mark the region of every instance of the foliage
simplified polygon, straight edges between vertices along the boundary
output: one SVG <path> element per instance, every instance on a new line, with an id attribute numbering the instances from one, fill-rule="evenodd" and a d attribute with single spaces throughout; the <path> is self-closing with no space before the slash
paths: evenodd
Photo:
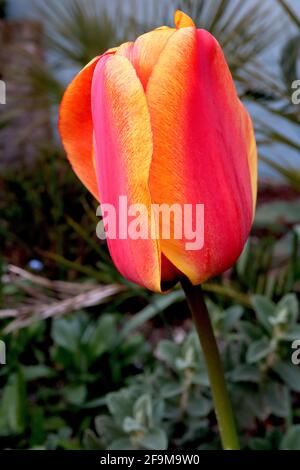
<path id="1" fill-rule="evenodd" d="M 145 344 L 141 335 L 137 333 L 120 343 L 118 333 L 120 322 L 116 314 L 104 314 L 93 321 L 85 312 L 75 312 L 72 316 L 53 320 L 50 325 L 40 322 L 25 330 L 20 331 L 13 337 L 5 338 L 8 354 L 7 365 L 1 369 L 1 380 L 3 387 L 0 414 L 0 436 L 4 444 L 18 442 L 17 447 L 44 445 L 48 448 L 59 447 L 68 448 L 79 447 L 80 443 L 73 433 L 78 433 L 87 426 L 90 421 L 87 410 L 96 409 L 104 403 L 103 394 L 110 389 L 111 383 L 122 385 L 122 375 L 139 372 L 139 364 L 136 358 L 147 363 L 149 354 L 149 346 Z M 44 342 L 48 343 L 46 348 Z"/>
<path id="2" fill-rule="evenodd" d="M 220 448 L 207 374 L 196 333 L 182 328 L 156 344 L 153 355 L 153 344 L 142 332 L 122 335 L 127 322 L 119 314 L 104 312 L 98 317 L 78 312 L 64 318 L 52 320 L 50 325 L 40 322 L 16 333 L 15 337 L 6 338 L 9 357 L 7 366 L 1 370 L 1 380 L 4 384 L 0 413 L 0 435 L 4 445 L 23 447 L 63 448 L 114 449 Z M 222 356 L 241 435 L 251 434 L 251 438 L 243 441 L 244 448 L 256 449 L 297 448 L 299 437 L 298 419 L 299 415 L 300 370 L 291 363 L 291 342 L 300 337 L 300 327 L 298 323 L 299 307 L 295 294 L 287 294 L 276 304 L 263 295 L 251 296 L 252 309 L 233 305 L 224 310 L 210 300 L 209 306 L 217 336 L 221 339 Z"/>
<path id="3" fill-rule="evenodd" d="M 300 188 L 299 153 L 300 147 L 299 133 L 300 125 L 300 105 L 293 102 L 292 97 L 294 92 L 293 83 L 299 79 L 300 41 L 300 17 L 289 6 L 285 0 L 278 0 L 278 3 L 291 23 L 289 30 L 289 37 L 285 41 L 282 47 L 279 66 L 281 71 L 275 74 L 272 70 L 265 70 L 264 74 L 257 73 L 257 77 L 260 81 L 261 87 L 267 95 L 268 90 L 272 90 L 272 98 L 266 101 L 257 102 L 263 112 L 264 120 L 258 120 L 256 126 L 259 136 L 259 140 L 263 149 L 260 156 L 263 161 L 284 178 L 299 192 Z M 294 157 L 294 162 L 287 161 L 286 156 L 289 155 Z M 274 147 L 277 151 L 277 160 L 272 155 L 274 152 Z"/>

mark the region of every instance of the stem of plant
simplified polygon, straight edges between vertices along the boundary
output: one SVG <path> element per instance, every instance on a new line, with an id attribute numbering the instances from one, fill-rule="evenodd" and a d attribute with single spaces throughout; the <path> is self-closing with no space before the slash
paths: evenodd
<path id="1" fill-rule="evenodd" d="M 184 291 L 191 311 L 194 322 L 200 341 L 206 364 L 211 387 L 212 393 L 222 444 L 224 450 L 239 450 L 240 448 L 234 418 L 225 380 L 223 367 L 221 361 L 219 351 L 207 308 L 205 303 L 201 286 L 193 286 L 187 278 L 183 278 L 181 282 Z"/>

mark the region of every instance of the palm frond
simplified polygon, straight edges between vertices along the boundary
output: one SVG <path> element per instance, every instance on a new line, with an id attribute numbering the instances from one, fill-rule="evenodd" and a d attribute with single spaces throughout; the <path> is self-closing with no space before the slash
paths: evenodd
<path id="1" fill-rule="evenodd" d="M 121 20 L 119 12 L 114 23 L 109 16 L 106 10 L 99 7 L 99 2 L 91 0 L 83 2 L 77 0 L 61 2 L 57 0 L 51 2 L 44 1 L 36 3 L 36 10 L 39 16 L 44 19 L 46 45 L 56 54 L 56 58 L 63 64 L 70 63 L 79 66 L 84 66 L 93 58 L 116 44 L 117 40 L 117 29 L 115 25 Z"/>
<path id="2" fill-rule="evenodd" d="M 289 183 L 293 188 L 300 192 L 300 172 L 299 167 L 294 167 L 290 165 L 285 165 L 276 161 L 272 160 L 272 159 L 260 154 L 260 159 L 274 170 L 283 176 Z"/>
<path id="3" fill-rule="evenodd" d="M 241 93 L 246 85 L 247 89 L 252 81 L 250 66 L 257 62 L 263 52 L 265 51 L 277 41 L 280 34 L 280 28 L 282 24 L 276 11 L 270 14 L 269 8 L 258 1 L 247 1 L 217 0 L 213 2 L 188 0 L 182 0 L 178 3 L 178 7 L 182 9 L 194 19 L 197 25 L 206 29 L 212 33 L 219 41 L 223 49 L 231 70 L 235 79 L 242 88 Z M 243 77 L 244 69 L 249 69 L 247 83 Z"/>
<path id="4" fill-rule="evenodd" d="M 108 10 L 107 3 L 98 0 L 67 0 L 63 2 L 56 0 L 49 2 L 45 0 L 39 0 L 36 4 L 36 12 L 42 18 L 45 25 L 46 46 L 54 53 L 61 64 L 71 64 L 82 68 L 93 58 L 109 49 L 134 38 L 140 34 L 168 20 L 169 0 L 159 2 L 142 2 L 142 14 L 138 14 L 141 3 L 134 0 L 127 2 L 113 2 Z"/>
<path id="5" fill-rule="evenodd" d="M 300 19 L 288 4 L 285 0 L 277 0 L 280 5 L 285 11 L 293 22 L 299 29 L 300 27 Z"/>

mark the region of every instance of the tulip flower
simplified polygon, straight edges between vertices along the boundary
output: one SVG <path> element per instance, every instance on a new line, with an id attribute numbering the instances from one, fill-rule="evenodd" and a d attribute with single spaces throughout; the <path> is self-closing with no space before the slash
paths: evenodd
<path id="1" fill-rule="evenodd" d="M 59 130 L 69 160 L 76 174 L 91 193 L 103 204 L 112 204 L 118 212 L 118 198 L 125 195 L 129 204 L 142 204 L 150 210 L 152 204 L 204 205 L 204 243 L 200 250 L 186 250 L 186 238 L 108 239 L 108 245 L 113 261 L 124 277 L 154 291 L 158 291 L 182 278 L 186 283 L 186 291 L 223 272 L 233 265 L 241 253 L 250 232 L 256 202 L 257 156 L 252 122 L 246 109 L 238 98 L 233 80 L 220 45 L 208 31 L 196 28 L 191 18 L 178 10 L 175 15 L 175 28 L 161 27 L 139 37 L 136 41 L 125 43 L 93 59 L 74 79 L 65 92 L 60 111 Z"/>
<path id="2" fill-rule="evenodd" d="M 205 212 L 204 225 L 205 242 L 202 249 L 191 251 L 184 249 L 186 240 L 120 240 L 107 240 L 111 255 L 119 271 L 127 278 L 154 291 L 160 291 L 164 282 L 176 279 L 181 273 L 196 285 L 228 269 L 238 258 L 248 237 L 253 217 L 256 195 L 256 147 L 251 121 L 247 111 L 238 98 L 230 72 L 219 44 L 209 32 L 197 29 L 190 18 L 178 11 L 175 16 L 176 29 L 163 27 L 140 36 L 135 42 L 126 43 L 92 60 L 76 77 L 66 91 L 60 110 L 60 133 L 69 159 L 75 172 L 92 194 L 102 203 L 109 203 L 118 208 L 118 196 L 127 195 L 129 204 L 183 204 L 203 203 Z"/>

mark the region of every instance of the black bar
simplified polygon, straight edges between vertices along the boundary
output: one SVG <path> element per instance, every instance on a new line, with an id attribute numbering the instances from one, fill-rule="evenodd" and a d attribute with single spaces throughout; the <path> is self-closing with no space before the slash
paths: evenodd
<path id="1" fill-rule="evenodd" d="M 0 462 L 1 468 L 10 468 L 4 466 L 17 465 L 30 465 L 30 469 L 36 469 L 43 470 L 43 466 L 58 464 L 68 465 L 70 469 L 77 468 L 84 468 L 88 470 L 99 468 L 104 465 L 114 467 L 131 468 L 133 469 L 142 467 L 146 468 L 152 465 L 165 465 L 169 467 L 184 465 L 189 466 L 197 466 L 204 469 L 209 469 L 214 465 L 229 467 L 232 469 L 241 469 L 241 464 L 259 464 L 259 468 L 268 470 L 268 468 L 277 469 L 287 468 L 288 464 L 293 465 L 297 462 L 299 455 L 296 451 L 282 451 L 278 452 L 266 451 L 180 451 L 173 452 L 163 451 L 49 451 L 31 450 L 27 451 L 19 450 L 8 450 L 6 451 L 0 451 Z"/>

